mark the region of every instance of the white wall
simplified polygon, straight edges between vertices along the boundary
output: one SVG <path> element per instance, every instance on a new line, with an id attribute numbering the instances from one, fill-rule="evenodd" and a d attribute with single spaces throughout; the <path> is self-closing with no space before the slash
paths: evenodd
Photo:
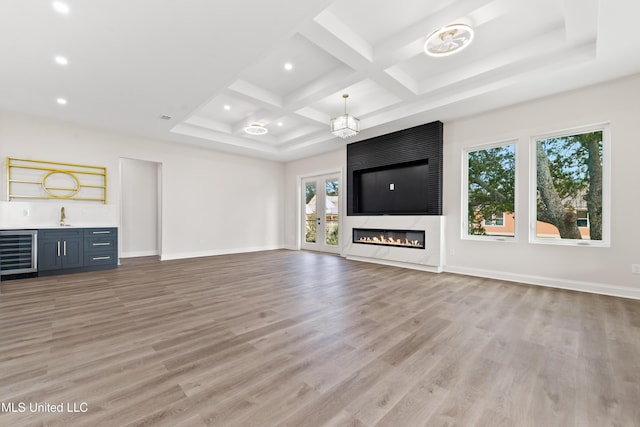
<path id="1" fill-rule="evenodd" d="M 640 209 L 637 172 L 640 155 L 640 105 L 636 96 L 640 91 L 640 75 L 495 111 L 465 119 L 445 123 L 443 212 L 446 217 L 446 270 L 456 272 L 640 298 L 640 275 L 631 275 L 631 263 L 640 264 L 640 229 L 635 218 Z M 0 153 L 4 172 L 6 156 L 23 157 L 103 165 L 109 168 L 109 206 L 120 203 L 118 167 L 118 157 L 126 157 L 163 163 L 163 257 L 173 258 L 283 247 L 296 248 L 298 243 L 298 177 L 343 170 L 342 194 L 345 194 L 346 149 L 342 148 L 332 152 L 284 164 L 212 152 L 196 148 L 112 133 L 0 111 Z M 527 236 L 528 210 L 528 144 L 531 135 L 605 121 L 611 122 L 612 148 L 612 224 L 610 248 L 554 246 L 529 244 Z M 460 233 L 462 151 L 464 147 L 512 138 L 518 139 L 518 213 L 526 218 L 519 221 L 517 242 L 488 242 L 461 240 Z M 1 185 L 0 199 L 6 200 L 6 185 Z"/>
<path id="2" fill-rule="evenodd" d="M 640 275 L 631 275 L 631 263 L 640 263 L 640 229 L 635 218 L 640 210 L 638 163 L 640 156 L 640 103 L 636 95 L 640 93 L 640 74 L 632 77 L 515 106 L 461 120 L 445 123 L 444 170 L 444 214 L 446 218 L 447 270 L 456 272 L 528 282 L 640 298 Z M 530 137 L 542 133 L 610 121 L 612 140 L 612 224 L 610 248 L 559 246 L 528 243 L 528 215 L 529 145 Z M 463 170 L 462 151 L 464 147 L 517 138 L 517 242 L 470 241 L 461 239 L 461 182 Z"/>
<path id="3" fill-rule="evenodd" d="M 121 257 L 151 256 L 159 254 L 158 239 L 158 210 L 159 206 L 158 193 L 158 183 L 159 163 L 122 158 L 120 162 L 121 180 L 121 220 L 120 253 Z"/>
<path id="4" fill-rule="evenodd" d="M 342 219 L 346 214 L 346 194 L 345 190 L 346 186 L 345 178 L 346 164 L 346 148 L 343 147 L 338 150 L 300 160 L 289 162 L 285 165 L 284 192 L 284 237 L 285 247 L 291 249 L 299 249 L 299 233 L 301 225 L 300 210 L 300 199 L 299 197 L 301 190 L 298 184 L 301 176 L 312 176 L 339 171 L 341 172 L 340 204 L 343 208 L 341 214 Z"/>
<path id="5" fill-rule="evenodd" d="M 282 209 L 284 165 L 280 163 L 214 152 L 185 145 L 179 145 L 88 128 L 71 124 L 32 117 L 0 110 L 0 153 L 3 175 L 0 200 L 6 200 L 6 156 L 104 166 L 108 168 L 108 202 L 110 208 L 118 207 L 121 199 L 119 169 L 119 158 L 124 157 L 163 163 L 162 188 L 162 254 L 165 259 L 277 248 L 282 247 L 283 237 Z M 43 209 L 52 206 L 56 201 L 43 201 Z M 65 206 L 71 206 L 71 202 L 65 202 Z"/>

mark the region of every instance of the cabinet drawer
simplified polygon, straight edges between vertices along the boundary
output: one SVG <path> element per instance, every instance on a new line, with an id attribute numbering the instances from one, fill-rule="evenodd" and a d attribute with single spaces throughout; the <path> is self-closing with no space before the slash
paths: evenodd
<path id="1" fill-rule="evenodd" d="M 117 234 L 117 229 L 115 228 L 87 228 L 85 229 L 84 230 L 84 234 L 85 238 L 90 237 L 95 237 L 100 236 L 104 237 L 111 236 L 115 237 Z"/>
<path id="2" fill-rule="evenodd" d="M 101 265 L 116 265 L 117 262 L 115 253 L 106 252 L 102 253 L 91 253 L 89 254 L 85 253 L 84 265 L 87 267 Z"/>
<path id="3" fill-rule="evenodd" d="M 110 251 L 116 248 L 116 239 L 114 235 L 109 236 L 109 235 L 102 237 L 98 235 L 98 236 L 85 237 L 84 244 L 85 252 L 89 253 L 98 251 L 101 252 Z"/>

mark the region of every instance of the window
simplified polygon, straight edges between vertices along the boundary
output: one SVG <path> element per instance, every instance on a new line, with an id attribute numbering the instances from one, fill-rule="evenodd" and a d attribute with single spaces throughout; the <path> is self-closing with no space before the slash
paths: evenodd
<path id="1" fill-rule="evenodd" d="M 575 244 L 605 246 L 609 245 L 609 162 L 609 134 L 607 125 L 601 125 L 536 137 L 532 141 L 532 158 L 533 162 L 531 184 L 531 204 L 533 229 L 531 240 L 540 243 Z"/>
<path id="2" fill-rule="evenodd" d="M 488 219 L 486 218 L 483 219 L 483 225 L 486 227 L 504 227 L 505 225 L 505 212 L 501 212 L 491 216 L 492 217 Z"/>
<path id="3" fill-rule="evenodd" d="M 515 236 L 515 142 L 509 142 L 465 150 L 466 172 L 464 176 L 464 190 L 463 237 L 470 238 L 487 238 L 503 240 L 505 237 L 510 238 Z"/>
<path id="4" fill-rule="evenodd" d="M 584 227 L 589 228 L 588 214 L 588 210 L 586 209 L 578 209 L 577 212 L 577 223 L 578 227 Z"/>

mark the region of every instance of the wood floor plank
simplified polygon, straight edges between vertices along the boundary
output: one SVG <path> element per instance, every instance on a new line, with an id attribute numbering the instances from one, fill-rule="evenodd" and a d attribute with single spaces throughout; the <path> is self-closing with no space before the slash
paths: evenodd
<path id="1" fill-rule="evenodd" d="M 336 256 L 300 251 L 272 251 L 160 262 L 155 259 L 129 260 L 116 270 L 1 282 L 0 302 L 0 426 L 217 426 L 232 427 L 309 426 L 400 427 L 427 426 L 640 426 L 640 301 L 567 291 L 445 273 L 437 274 L 349 261 Z M 86 412 L 30 411 L 28 404 L 86 404 Z"/>

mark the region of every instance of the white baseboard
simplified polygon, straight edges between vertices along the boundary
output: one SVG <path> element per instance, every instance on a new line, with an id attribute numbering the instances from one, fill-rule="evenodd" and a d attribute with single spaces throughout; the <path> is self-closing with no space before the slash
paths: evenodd
<path id="1" fill-rule="evenodd" d="M 445 266 L 444 271 L 446 272 L 507 281 L 571 290 L 611 296 L 635 299 L 640 299 L 640 289 L 635 289 L 605 284 L 554 278 L 548 277 L 519 274 L 497 271 L 455 266 Z"/>
<path id="2" fill-rule="evenodd" d="M 254 247 L 242 248 L 231 248 L 227 249 L 206 251 L 162 254 L 161 259 L 163 261 L 168 260 L 172 260 L 204 257 L 221 255 L 245 253 L 280 249 L 284 249 L 282 245 L 275 245 L 273 246 Z"/>
<path id="3" fill-rule="evenodd" d="M 152 251 L 139 251 L 123 252 L 120 254 L 120 258 L 127 258 L 140 257 L 155 256 L 159 255 L 159 253 L 156 249 Z"/>

